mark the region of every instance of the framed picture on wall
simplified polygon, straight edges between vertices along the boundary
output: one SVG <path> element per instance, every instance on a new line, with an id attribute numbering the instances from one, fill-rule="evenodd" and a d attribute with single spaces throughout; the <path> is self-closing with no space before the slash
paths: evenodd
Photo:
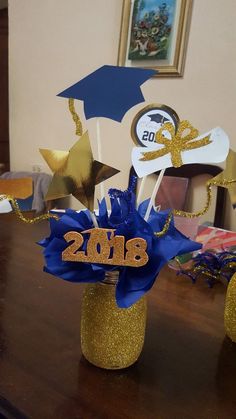
<path id="1" fill-rule="evenodd" d="M 123 0 L 123 5 L 118 60 L 118 65 L 135 67 L 152 68 L 158 70 L 157 77 L 177 77 L 183 75 L 184 65 L 191 14 L 192 6 L 192 0 Z"/>

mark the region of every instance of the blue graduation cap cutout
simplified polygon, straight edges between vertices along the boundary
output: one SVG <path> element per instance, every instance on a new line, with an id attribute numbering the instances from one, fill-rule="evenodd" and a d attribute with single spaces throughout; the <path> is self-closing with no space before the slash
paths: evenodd
<path id="1" fill-rule="evenodd" d="M 156 70 L 148 69 L 134 68 L 104 65 L 64 91 L 58 94 L 58 96 L 75 99 L 78 99 L 84 101 L 84 111 L 86 119 L 89 119 L 95 117 L 103 117 L 115 120 L 120 122 L 127 111 L 135 105 L 144 101 L 144 98 L 140 86 L 157 72 Z"/>

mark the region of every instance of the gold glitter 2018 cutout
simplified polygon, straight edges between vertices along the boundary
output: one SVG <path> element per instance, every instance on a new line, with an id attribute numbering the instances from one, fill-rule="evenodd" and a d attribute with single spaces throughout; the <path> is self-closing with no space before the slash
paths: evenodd
<path id="1" fill-rule="evenodd" d="M 114 229 L 96 228 L 91 228 L 93 229 L 86 230 L 81 233 L 73 231 L 68 232 L 64 236 L 65 242 L 72 242 L 62 253 L 62 260 L 66 261 L 107 264 L 111 265 L 140 267 L 145 265 L 149 259 L 147 252 L 146 254 L 147 242 L 142 238 L 137 237 L 129 240 L 125 243 L 125 236 L 114 235 Z M 85 241 L 82 234 L 90 234 L 87 244 L 86 253 L 84 249 L 79 251 Z M 108 232 L 110 236 L 108 239 Z"/>

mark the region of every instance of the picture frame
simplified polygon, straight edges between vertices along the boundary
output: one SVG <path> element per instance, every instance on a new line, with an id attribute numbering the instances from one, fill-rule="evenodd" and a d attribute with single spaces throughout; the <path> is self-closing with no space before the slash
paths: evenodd
<path id="1" fill-rule="evenodd" d="M 154 77 L 183 77 L 186 53 L 191 17 L 193 0 L 123 0 L 119 48 L 118 55 L 118 65 L 145 68 L 151 68 L 159 71 Z"/>

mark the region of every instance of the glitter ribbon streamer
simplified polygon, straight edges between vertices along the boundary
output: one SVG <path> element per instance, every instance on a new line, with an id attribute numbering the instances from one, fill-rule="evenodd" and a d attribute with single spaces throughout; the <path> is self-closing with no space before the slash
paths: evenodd
<path id="1" fill-rule="evenodd" d="M 215 283 L 225 279 L 228 283 L 236 270 L 236 254 L 232 252 L 221 252 L 219 253 L 205 252 L 200 254 L 193 258 L 193 265 L 191 268 L 186 270 L 182 268 L 181 264 L 179 264 L 180 269 L 177 275 L 182 274 L 187 275 L 195 283 L 199 276 L 205 277 L 207 283 L 211 288 Z"/>
<path id="2" fill-rule="evenodd" d="M 220 186 L 224 187 L 234 183 L 236 182 L 236 179 L 229 179 L 231 180 L 224 179 L 221 181 L 215 182 L 214 179 L 210 180 L 206 183 L 207 196 L 207 200 L 205 205 L 203 209 L 197 212 L 193 212 L 193 213 L 180 210 L 175 210 L 173 211 L 174 215 L 178 215 L 184 217 L 190 218 L 194 218 L 199 217 L 203 215 L 208 211 L 211 204 L 212 198 L 212 186 Z"/>
<path id="3" fill-rule="evenodd" d="M 162 230 L 154 233 L 156 237 L 162 237 L 167 233 L 169 228 L 171 224 L 172 216 L 176 215 L 187 218 L 196 218 L 204 215 L 209 209 L 211 204 L 212 198 L 212 186 L 220 186 L 225 187 L 230 185 L 236 182 L 236 179 L 232 179 L 228 180 L 224 179 L 221 181 L 216 181 L 214 179 L 210 180 L 206 183 L 207 198 L 206 203 L 202 210 L 201 210 L 197 212 L 188 212 L 180 210 L 173 209 L 173 210 L 169 212 Z"/>
<path id="4" fill-rule="evenodd" d="M 170 212 L 167 217 L 166 221 L 162 230 L 158 232 L 156 232 L 154 233 L 156 237 L 160 237 L 159 238 L 164 236 L 168 231 L 173 217 L 173 212 Z"/>
<path id="5" fill-rule="evenodd" d="M 176 215 L 187 218 L 196 218 L 201 216 L 205 214 L 209 209 L 211 204 L 212 198 L 212 186 L 220 186 L 225 187 L 230 185 L 236 182 L 236 179 L 232 179 L 228 180 L 224 179 L 221 181 L 216 181 L 213 179 L 211 180 L 210 180 L 206 183 L 207 199 L 206 203 L 203 209 L 197 212 L 188 212 L 180 210 L 175 210 L 175 209 L 170 212 L 167 218 L 163 228 L 161 232 L 157 232 L 154 234 L 158 237 L 161 237 L 166 234 L 169 228 L 173 215 Z"/>
<path id="6" fill-rule="evenodd" d="M 216 176 L 214 178 L 215 183 L 213 184 L 217 185 L 225 179 L 234 179 L 236 176 L 236 152 L 231 149 L 230 149 L 229 153 L 227 157 L 225 168 L 223 171 Z M 226 185 L 222 184 L 222 186 L 226 188 L 228 190 L 230 198 L 233 208 L 236 208 L 236 184 L 230 185 Z"/>
<path id="7" fill-rule="evenodd" d="M 4 195 L 0 196 L 0 201 L 2 201 L 6 199 L 10 202 L 11 202 L 13 208 L 18 218 L 22 221 L 29 224 L 33 224 L 44 220 L 51 219 L 59 220 L 59 218 L 57 215 L 48 213 L 49 214 L 43 214 L 39 216 L 31 218 L 24 217 L 24 216 L 20 209 L 17 201 L 13 196 L 9 195 Z"/>
<path id="8" fill-rule="evenodd" d="M 162 237 L 168 232 L 173 216 L 177 215 L 188 218 L 194 218 L 199 217 L 203 215 L 208 211 L 211 204 L 212 196 L 212 186 L 216 185 L 219 186 L 227 186 L 236 182 L 236 179 L 227 180 L 225 179 L 215 182 L 214 179 L 207 182 L 206 186 L 207 192 L 207 201 L 203 209 L 197 212 L 187 212 L 180 210 L 176 210 L 170 211 L 163 226 L 162 230 L 154 233 L 156 237 Z M 19 219 L 27 223 L 33 224 L 41 221 L 47 219 L 53 218 L 58 221 L 59 217 L 54 214 L 45 214 L 32 218 L 32 219 L 24 217 L 15 198 L 9 195 L 2 195 L 0 198 L 0 202 L 6 199 L 10 201 L 15 212 Z"/>
<path id="9" fill-rule="evenodd" d="M 83 132 L 83 130 L 82 123 L 78 114 L 76 113 L 74 103 L 74 99 L 70 98 L 69 101 L 69 109 L 72 115 L 72 117 L 75 123 L 76 127 L 76 135 L 81 136 L 82 136 Z"/>
<path id="10" fill-rule="evenodd" d="M 198 148 L 211 144 L 210 135 L 201 139 L 193 141 L 199 134 L 198 130 L 192 127 L 192 125 L 187 121 L 185 120 L 180 123 L 176 134 L 175 131 L 175 127 L 169 122 L 165 123 L 156 134 L 155 139 L 158 144 L 163 144 L 165 147 L 161 149 L 142 153 L 144 157 L 139 160 L 143 161 L 147 161 L 156 159 L 170 153 L 171 157 L 172 165 L 177 168 L 183 165 L 182 157 L 181 156 L 181 152 Z M 167 138 L 163 136 L 163 131 L 168 131 L 170 135 L 171 139 Z M 190 132 L 185 135 L 182 135 L 186 129 Z"/>

